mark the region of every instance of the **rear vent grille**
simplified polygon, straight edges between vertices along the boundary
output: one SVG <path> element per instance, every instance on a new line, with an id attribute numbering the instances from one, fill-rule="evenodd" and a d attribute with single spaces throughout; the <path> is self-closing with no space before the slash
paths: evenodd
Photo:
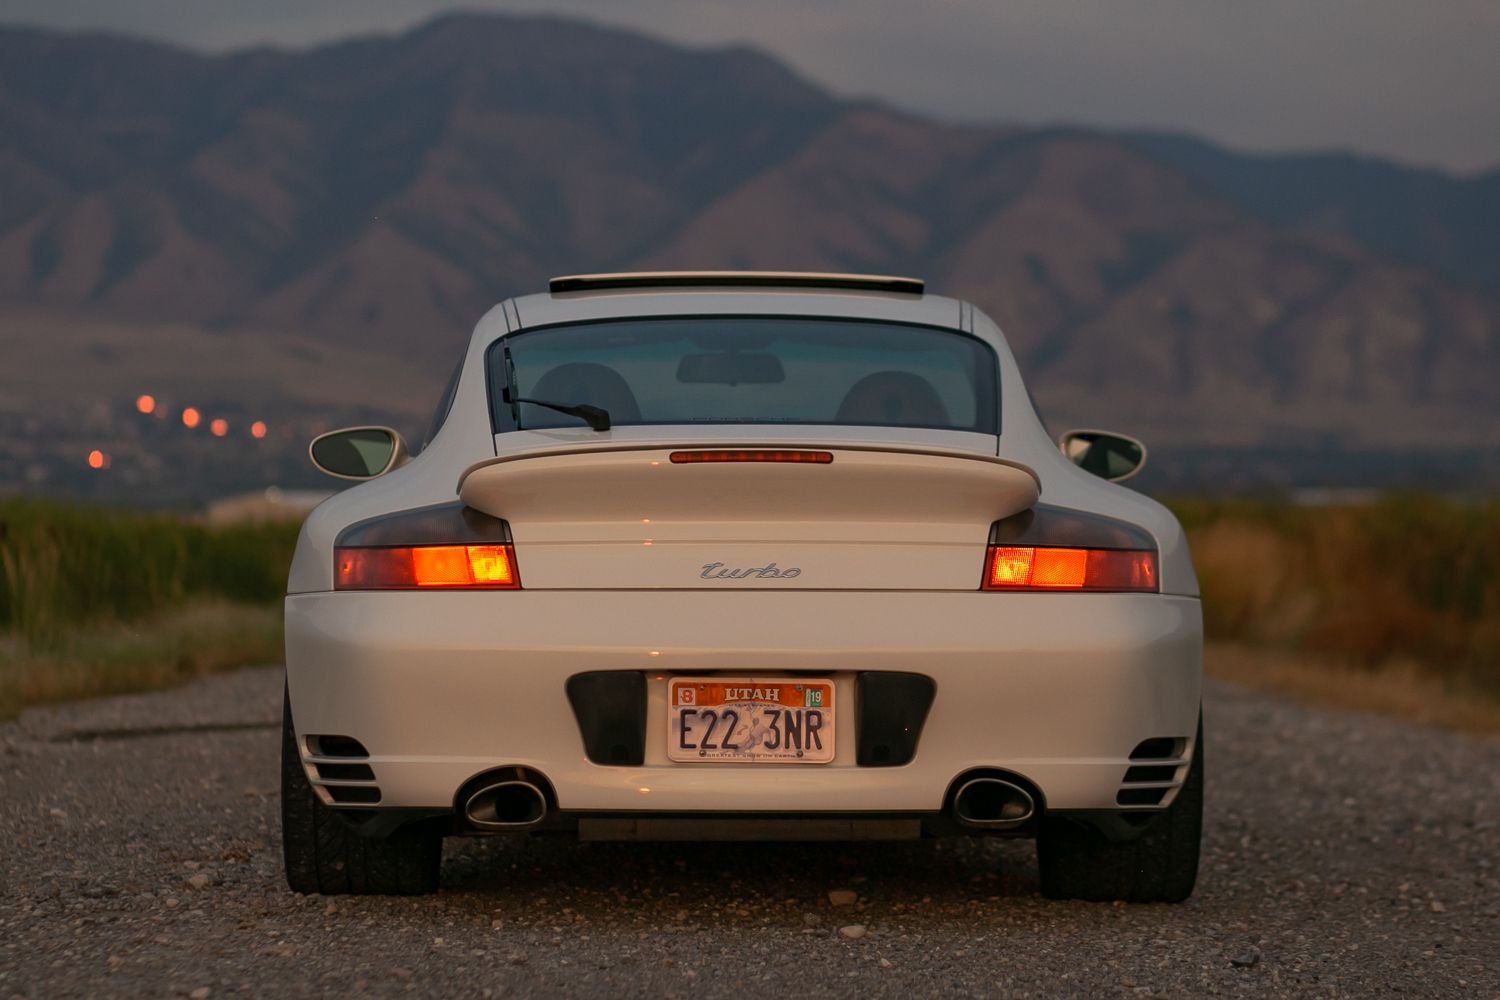
<path id="1" fill-rule="evenodd" d="M 1131 765 L 1127 767 L 1116 799 L 1118 806 L 1147 808 L 1160 806 L 1178 785 L 1178 777 L 1185 763 L 1186 739 L 1173 737 L 1158 737 L 1145 740 L 1138 744 L 1130 754 Z"/>
<path id="2" fill-rule="evenodd" d="M 308 749 L 314 756 L 359 758 L 366 758 L 370 755 L 363 744 L 351 737 L 339 735 L 317 735 L 307 737 Z"/>
<path id="3" fill-rule="evenodd" d="M 1117 804 L 1123 806 L 1154 806 L 1159 805 L 1170 788 L 1122 788 L 1117 794 Z"/>
<path id="4" fill-rule="evenodd" d="M 1151 760 L 1172 758 L 1181 756 L 1186 741 L 1180 738 L 1158 737 L 1142 741 L 1130 754 L 1130 760 Z"/>
<path id="5" fill-rule="evenodd" d="M 366 761 L 370 755 L 364 745 L 352 737 L 340 735 L 315 735 L 306 737 L 307 761 L 312 767 L 311 783 L 321 791 L 327 802 L 337 806 L 370 806 L 381 802 L 381 791 L 375 783 L 376 778 L 373 768 Z"/>
<path id="6" fill-rule="evenodd" d="M 640 766 L 644 763 L 646 734 L 646 683 L 644 673 L 637 671 L 595 671 L 575 675 L 566 682 L 566 692 L 575 715 L 588 759 L 597 765 Z"/>
<path id="7" fill-rule="evenodd" d="M 926 718 L 935 695 L 935 684 L 931 678 L 913 672 L 862 672 L 857 678 L 856 693 L 858 728 L 856 762 L 861 767 L 905 766 L 914 758 Z"/>
<path id="8" fill-rule="evenodd" d="M 368 764 L 351 764 L 322 762 L 314 765 L 319 777 L 325 780 L 341 780 L 374 781 L 374 772 Z"/>
<path id="9" fill-rule="evenodd" d="M 382 797 L 379 788 L 372 785 L 360 786 L 328 785 L 323 786 L 336 805 L 373 805 L 378 803 Z"/>

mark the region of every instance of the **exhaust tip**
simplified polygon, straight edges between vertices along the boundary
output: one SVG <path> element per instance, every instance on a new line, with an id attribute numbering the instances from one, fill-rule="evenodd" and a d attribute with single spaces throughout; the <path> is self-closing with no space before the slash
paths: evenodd
<path id="1" fill-rule="evenodd" d="M 1035 800 L 1029 791 L 1017 784 L 999 778 L 981 777 L 968 780 L 960 786 L 954 796 L 954 815 L 962 823 L 969 826 L 996 829 L 1015 827 L 1025 823 L 1035 814 Z"/>
<path id="2" fill-rule="evenodd" d="M 546 817 L 547 801 L 544 793 L 536 784 L 521 780 L 505 780 L 481 787 L 466 800 L 462 811 L 468 822 L 481 829 L 519 829 L 537 824 Z"/>

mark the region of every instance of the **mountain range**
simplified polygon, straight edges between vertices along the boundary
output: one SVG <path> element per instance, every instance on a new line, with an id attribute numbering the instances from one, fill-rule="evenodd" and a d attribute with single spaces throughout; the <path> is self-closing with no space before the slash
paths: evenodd
<path id="1" fill-rule="evenodd" d="M 246 337 L 267 344 L 255 394 L 282 372 L 275 405 L 302 413 L 341 412 L 322 392 L 356 369 L 374 408 L 408 421 L 432 405 L 442 375 L 477 318 L 503 296 L 540 290 L 550 274 L 652 268 L 805 269 L 917 274 L 935 291 L 971 299 L 1001 323 L 1048 421 L 1117 427 L 1180 448 L 1321 444 L 1361 450 L 1492 447 L 1500 437 L 1500 171 L 1464 178 L 1344 154 L 1248 156 L 1188 136 L 950 123 L 832 94 L 750 48 L 691 49 L 578 21 L 530 16 L 448 15 L 402 34 L 366 37 L 299 50 L 259 48 L 212 56 L 122 36 L 0 27 L 0 344 L 43 329 L 52 357 L 0 371 L 0 399 L 46 412 L 78 378 L 105 388 L 126 355 L 133 386 L 156 370 L 203 382 L 232 404 Z"/>

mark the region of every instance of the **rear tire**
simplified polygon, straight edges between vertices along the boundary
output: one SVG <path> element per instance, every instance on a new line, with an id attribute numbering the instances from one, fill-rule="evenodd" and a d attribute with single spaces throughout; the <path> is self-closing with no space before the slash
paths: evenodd
<path id="1" fill-rule="evenodd" d="M 1180 902 L 1190 897 L 1196 882 L 1200 850 L 1204 778 L 1203 724 L 1200 716 L 1193 757 L 1184 783 L 1173 802 L 1136 841 L 1112 842 L 1091 825 L 1065 819 L 1044 819 L 1037 840 L 1042 893 L 1049 898 L 1097 901 L 1158 902 Z"/>
<path id="2" fill-rule="evenodd" d="M 443 834 L 421 824 L 401 828 L 385 838 L 369 838 L 359 835 L 318 799 L 301 762 L 293 730 L 289 699 L 284 693 L 281 790 L 283 856 L 288 884 L 292 890 L 302 894 L 416 895 L 434 892 L 439 886 Z"/>

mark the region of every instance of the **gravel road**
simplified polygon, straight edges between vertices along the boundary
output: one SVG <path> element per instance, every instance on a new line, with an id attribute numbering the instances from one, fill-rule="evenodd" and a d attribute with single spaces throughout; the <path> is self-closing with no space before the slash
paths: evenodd
<path id="1" fill-rule="evenodd" d="M 276 785 L 281 672 L 263 668 L 214 678 L 165 694 L 109 699 L 29 712 L 0 732 L 0 997 L 385 995 L 796 998 L 814 997 L 1327 995 L 1500 996 L 1500 744 L 1353 714 L 1308 709 L 1219 685 L 1207 694 L 1209 794 L 1204 864 L 1196 896 L 1181 907 L 1053 903 L 1040 898 L 1030 842 L 869 845 L 581 845 L 559 842 L 448 841 L 442 894 L 420 900 L 297 897 L 281 881 Z"/>

